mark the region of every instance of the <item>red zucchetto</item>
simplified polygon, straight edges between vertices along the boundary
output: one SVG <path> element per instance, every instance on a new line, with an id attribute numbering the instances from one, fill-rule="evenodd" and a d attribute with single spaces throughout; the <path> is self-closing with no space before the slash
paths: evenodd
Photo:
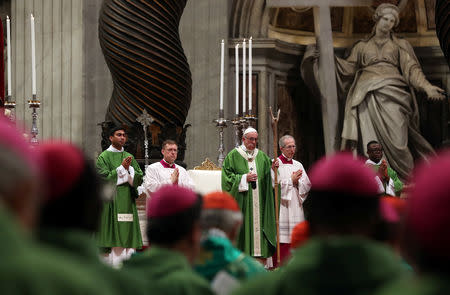
<path id="1" fill-rule="evenodd" d="M 422 249 L 438 257 L 450 259 L 450 237 L 449 233 L 450 223 L 450 152 L 446 152 L 428 162 L 418 166 L 415 170 L 415 174 L 413 178 L 414 187 L 409 194 L 409 205 L 407 215 L 406 225 L 409 233 L 413 235 Z"/>
<path id="2" fill-rule="evenodd" d="M 375 174 L 370 168 L 366 167 L 362 161 L 354 158 L 351 154 L 342 152 L 328 157 L 325 157 L 318 161 L 312 168 L 309 177 L 312 185 L 311 189 L 315 191 L 325 191 L 349 194 L 353 196 L 370 197 L 378 196 L 378 186 L 375 180 Z"/>
<path id="3" fill-rule="evenodd" d="M 235 211 L 239 212 L 240 210 L 238 204 L 234 198 L 228 193 L 226 192 L 219 191 L 215 192 L 212 192 L 205 195 L 204 194 L 203 201 L 203 209 L 219 209 Z"/>
<path id="4" fill-rule="evenodd" d="M 70 190 L 75 183 L 80 177 L 84 168 L 84 160 L 82 152 L 79 148 L 68 142 L 59 141 L 49 142 L 44 143 L 39 146 L 38 150 L 41 156 L 42 168 L 44 175 L 43 176 L 47 190 L 47 200 L 55 199 L 61 197 Z"/>
<path id="5" fill-rule="evenodd" d="M 147 203 L 147 217 L 152 218 L 167 217 L 183 211 L 193 206 L 198 199 L 197 194 L 193 191 L 187 188 L 182 187 L 175 185 L 165 185 L 152 194 L 150 198 Z"/>
<path id="6" fill-rule="evenodd" d="M 7 118 L 0 114 L 0 143 L 3 148 L 7 149 L 23 160 L 28 167 L 32 170 L 37 171 L 39 164 L 39 158 L 35 151 L 26 140 L 24 136 L 16 126 Z"/>

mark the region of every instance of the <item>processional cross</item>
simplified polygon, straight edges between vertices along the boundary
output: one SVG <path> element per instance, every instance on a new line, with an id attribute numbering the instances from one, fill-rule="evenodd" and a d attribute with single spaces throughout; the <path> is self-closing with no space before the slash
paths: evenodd
<path id="1" fill-rule="evenodd" d="M 136 122 L 137 120 L 142 125 L 144 133 L 144 151 L 145 165 L 146 169 L 149 164 L 148 145 L 147 132 L 147 128 L 151 125 L 154 120 L 148 113 L 144 108 L 143 111 L 141 115 L 136 118 Z"/>
<path id="2" fill-rule="evenodd" d="M 319 85 L 321 92 L 321 101 L 325 148 L 326 154 L 330 154 L 335 151 L 336 143 L 336 127 L 338 123 L 338 108 L 337 89 L 335 77 L 335 68 L 331 22 L 330 7 L 342 7 L 349 6 L 353 7 L 360 6 L 371 6 L 374 0 L 267 0 L 267 7 L 308 7 L 312 6 L 314 10 L 314 25 L 318 48 L 320 53 L 319 64 Z"/>

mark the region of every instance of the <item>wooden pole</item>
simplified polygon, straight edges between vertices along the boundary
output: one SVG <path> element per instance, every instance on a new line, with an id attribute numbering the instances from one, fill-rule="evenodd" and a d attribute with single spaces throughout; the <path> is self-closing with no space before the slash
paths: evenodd
<path id="1" fill-rule="evenodd" d="M 274 167 L 274 181 L 275 203 L 275 207 L 276 229 L 276 236 L 277 242 L 276 240 L 277 262 L 278 267 L 280 264 L 280 253 L 279 230 L 279 218 L 278 195 L 278 177 L 277 173 L 278 167 Z M 269 106 L 269 110 L 271 117 L 272 121 L 271 119 L 273 134 L 273 141 L 274 161 L 278 158 L 277 153 L 278 149 L 277 145 L 278 137 L 277 130 L 277 126 L 279 119 L 280 113 L 280 109 L 278 109 L 276 117 L 274 117 L 271 106 L 270 108 Z"/>

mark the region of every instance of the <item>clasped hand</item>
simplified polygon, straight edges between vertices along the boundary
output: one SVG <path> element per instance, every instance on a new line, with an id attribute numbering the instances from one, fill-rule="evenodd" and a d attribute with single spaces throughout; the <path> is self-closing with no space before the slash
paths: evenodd
<path id="1" fill-rule="evenodd" d="M 387 164 L 386 160 L 383 159 L 378 169 L 378 173 L 383 180 L 386 181 L 389 179 L 387 168 Z"/>
<path id="2" fill-rule="evenodd" d="M 178 168 L 175 168 L 171 175 L 171 180 L 172 184 L 177 184 L 178 182 L 179 176 L 179 172 Z"/>
<path id="3" fill-rule="evenodd" d="M 247 182 L 253 182 L 257 181 L 257 174 L 250 172 L 247 175 Z"/>
<path id="4" fill-rule="evenodd" d="M 304 171 L 300 169 L 298 170 L 293 172 L 291 176 L 292 181 L 294 186 L 297 186 L 300 178 L 301 178 L 303 172 Z"/>
<path id="5" fill-rule="evenodd" d="M 124 158 L 122 162 L 122 166 L 126 169 L 124 170 L 128 170 L 130 166 L 132 161 L 132 157 L 131 156 L 127 156 L 129 157 Z"/>

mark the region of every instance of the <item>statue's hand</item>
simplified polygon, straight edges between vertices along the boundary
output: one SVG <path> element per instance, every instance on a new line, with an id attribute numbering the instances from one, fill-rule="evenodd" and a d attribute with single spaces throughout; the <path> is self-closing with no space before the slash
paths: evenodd
<path id="1" fill-rule="evenodd" d="M 437 86 L 431 85 L 427 87 L 426 86 L 425 91 L 428 97 L 428 99 L 433 100 L 442 100 L 446 97 L 445 95 L 445 91 Z"/>
<path id="2" fill-rule="evenodd" d="M 316 45 L 317 44 L 309 44 L 311 45 L 307 45 L 304 56 L 305 59 L 307 57 L 317 59 L 321 56 L 318 49 Z"/>

